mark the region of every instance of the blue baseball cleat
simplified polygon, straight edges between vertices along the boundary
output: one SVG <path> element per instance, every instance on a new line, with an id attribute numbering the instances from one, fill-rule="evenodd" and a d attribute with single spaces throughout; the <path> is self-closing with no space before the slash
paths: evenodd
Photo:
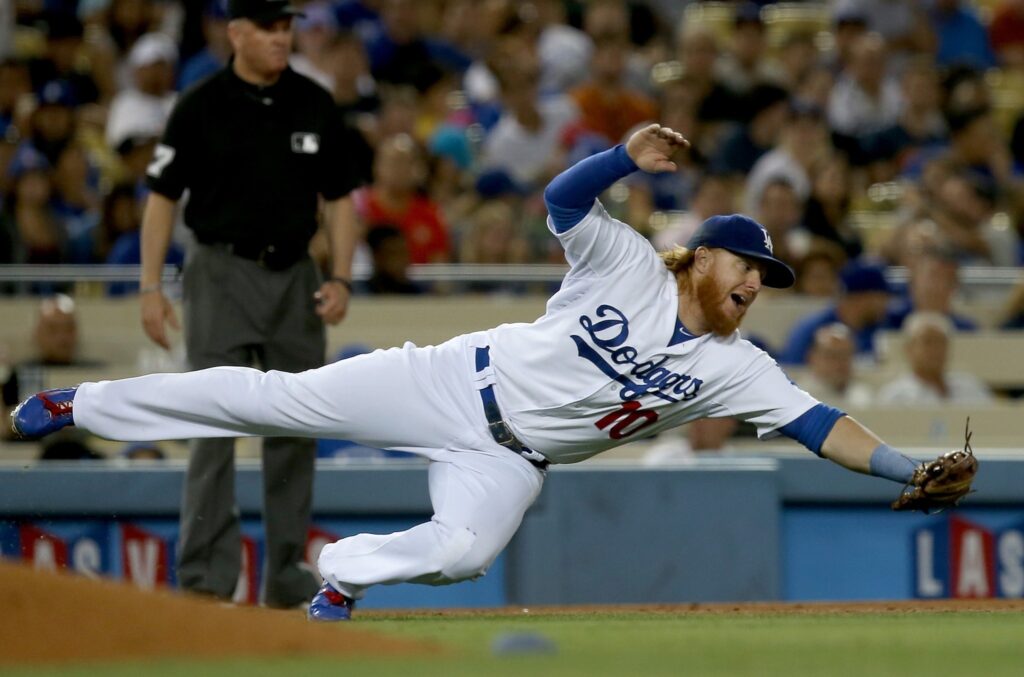
<path id="1" fill-rule="evenodd" d="M 43 391 L 25 400 L 16 407 L 11 414 L 11 425 L 16 436 L 26 439 L 36 439 L 52 433 L 65 427 L 74 425 L 73 414 L 73 401 L 77 388 L 54 389 Z"/>
<path id="2" fill-rule="evenodd" d="M 325 581 L 312 600 L 308 612 L 309 620 L 324 622 L 349 621 L 355 604 L 354 600 L 337 591 Z"/>

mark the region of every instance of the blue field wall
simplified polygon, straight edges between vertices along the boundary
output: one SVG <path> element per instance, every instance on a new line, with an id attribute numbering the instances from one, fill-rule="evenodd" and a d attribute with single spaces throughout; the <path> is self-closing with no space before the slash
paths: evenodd
<path id="1" fill-rule="evenodd" d="M 510 596 L 523 604 L 566 604 L 762 600 L 777 599 L 779 592 L 779 530 L 775 465 L 769 462 L 746 461 L 705 465 L 702 469 L 646 469 L 595 471 L 580 467 L 551 473 L 544 490 L 544 504 L 531 510 L 508 552 L 514 576 L 510 578 Z"/>
<path id="2" fill-rule="evenodd" d="M 782 529 L 785 557 L 783 597 L 788 600 L 855 600 L 919 598 L 1022 596 L 1024 584 L 1021 534 L 1024 529 L 1024 509 L 963 509 L 939 515 L 895 514 L 883 508 L 805 507 L 790 507 L 783 512 Z"/>
<path id="3" fill-rule="evenodd" d="M 783 584 L 783 598 L 789 600 L 841 600 L 906 598 L 911 587 L 908 553 L 910 525 L 923 523 L 920 517 L 894 514 L 886 508 L 814 508 L 796 507 L 783 510 L 782 527 L 785 562 Z"/>
<path id="4" fill-rule="evenodd" d="M 963 597 L 1024 597 L 1024 461 L 983 459 L 974 493 L 961 509 L 942 514 L 894 513 L 886 507 L 900 488 L 892 482 L 850 473 L 809 455 L 776 459 L 709 459 L 667 470 L 595 463 L 552 469 L 538 502 L 530 509 L 517 536 L 482 580 L 435 588 L 408 584 L 375 588 L 367 595 L 363 608 L 493 607 L 502 605 L 719 602 L 769 600 L 858 600 Z M 28 560 L 43 568 L 63 567 L 129 581 L 138 586 L 174 585 L 173 564 L 183 467 L 137 468 L 54 464 L 25 468 L 0 468 L 0 556 Z M 397 463 L 389 466 L 325 465 L 318 468 L 307 560 L 313 563 L 322 544 L 359 532 L 388 533 L 428 520 L 431 513 L 425 465 Z M 235 485 L 243 522 L 243 571 L 236 599 L 244 603 L 257 600 L 263 543 L 260 521 L 261 481 L 258 467 L 239 468 Z"/>
<path id="5" fill-rule="evenodd" d="M 29 561 L 39 569 L 69 569 L 89 577 L 99 576 L 127 581 L 140 588 L 177 587 L 174 565 L 179 523 L 171 519 L 83 520 L 49 518 L 0 521 L 0 557 Z M 366 608 L 496 607 L 507 604 L 504 590 L 505 564 L 503 555 L 492 565 L 490 575 L 479 580 L 441 587 L 407 584 L 378 587 L 359 607 Z M 409 528 L 422 521 L 418 518 L 403 519 L 317 520 L 309 532 L 306 560 L 312 565 L 324 544 L 355 533 L 389 533 Z M 258 603 L 264 545 L 261 521 L 246 518 L 242 523 L 242 570 L 234 600 L 243 604 Z"/>
<path id="6" fill-rule="evenodd" d="M 791 457 L 780 462 L 781 548 L 783 555 L 782 599 L 797 601 L 826 600 L 927 599 L 985 597 L 1024 598 L 1024 460 L 983 458 L 975 484 L 976 492 L 970 495 L 959 509 L 938 514 L 896 513 L 887 508 L 899 487 L 893 483 L 846 472 L 832 464 Z"/>

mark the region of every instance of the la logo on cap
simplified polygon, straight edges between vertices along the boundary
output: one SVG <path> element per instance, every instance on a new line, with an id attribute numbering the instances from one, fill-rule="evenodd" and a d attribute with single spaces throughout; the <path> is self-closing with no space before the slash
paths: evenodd
<path id="1" fill-rule="evenodd" d="M 767 230 L 762 225 L 761 228 L 764 238 L 764 243 L 766 247 L 770 253 L 774 254 L 772 240 Z"/>

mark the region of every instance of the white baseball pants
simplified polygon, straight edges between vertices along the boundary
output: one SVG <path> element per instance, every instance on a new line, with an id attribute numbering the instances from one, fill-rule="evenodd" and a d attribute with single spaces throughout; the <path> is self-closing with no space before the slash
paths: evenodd
<path id="1" fill-rule="evenodd" d="M 497 444 L 489 435 L 480 398 L 473 381 L 474 367 L 470 337 L 463 336 L 434 347 L 417 348 L 411 344 L 353 358 L 297 374 L 232 367 L 220 367 L 179 374 L 162 374 L 80 385 L 74 401 L 75 424 L 106 439 L 136 441 L 257 435 L 343 438 L 370 446 L 415 452 L 429 459 L 429 488 L 434 514 L 431 521 L 403 532 L 384 535 L 364 534 L 348 537 L 323 548 L 318 564 L 322 576 L 342 593 L 358 599 L 367 586 L 410 581 L 431 584 L 445 584 L 482 575 L 518 529 L 524 514 L 542 489 L 543 473 L 517 454 Z"/>

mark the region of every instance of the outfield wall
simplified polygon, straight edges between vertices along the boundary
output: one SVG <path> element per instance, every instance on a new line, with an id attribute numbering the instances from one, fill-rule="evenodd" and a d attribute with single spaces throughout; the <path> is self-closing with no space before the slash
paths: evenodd
<path id="1" fill-rule="evenodd" d="M 847 472 L 807 455 L 797 457 L 704 459 L 685 466 L 653 469 L 622 463 L 591 463 L 554 469 L 516 538 L 484 579 L 441 588 L 407 585 L 378 589 L 366 600 L 366 607 L 480 606 L 583 603 L 925 598 L 956 596 L 1024 596 L 1024 460 L 984 458 L 975 493 L 963 509 L 939 516 L 891 513 L 886 507 L 897 487 L 888 482 Z M 0 554 L 31 559 L 38 566 L 67 566 L 99 575 L 128 578 L 142 587 L 175 584 L 172 566 L 183 472 L 181 466 L 116 467 L 103 464 L 44 465 L 0 468 Z M 321 464 L 315 481 L 315 518 L 307 555 L 312 562 L 322 543 L 362 531 L 385 533 L 411 526 L 430 515 L 425 465 L 399 462 L 385 465 Z M 243 520 L 245 566 L 238 593 L 240 602 L 257 598 L 262 541 L 260 530 L 260 477 L 257 465 L 241 464 L 236 490 Z"/>

